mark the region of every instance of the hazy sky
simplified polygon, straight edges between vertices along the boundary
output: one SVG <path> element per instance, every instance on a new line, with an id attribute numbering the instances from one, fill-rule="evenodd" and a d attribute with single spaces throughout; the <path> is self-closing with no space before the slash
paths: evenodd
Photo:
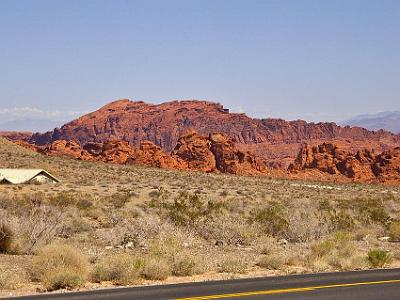
<path id="1" fill-rule="evenodd" d="M 288 119 L 302 118 L 308 120 L 341 120 L 353 115 L 388 110 L 400 110 L 400 1 L 304 0 L 254 1 L 217 0 L 103 1 L 80 1 L 0 0 L 0 118 L 6 119 L 21 113 L 29 116 L 29 110 L 46 118 L 71 118 L 77 114 L 93 110 L 114 99 L 127 98 L 157 103 L 174 99 L 207 99 L 220 102 L 235 111 L 243 111 L 258 117 L 282 117 Z"/>

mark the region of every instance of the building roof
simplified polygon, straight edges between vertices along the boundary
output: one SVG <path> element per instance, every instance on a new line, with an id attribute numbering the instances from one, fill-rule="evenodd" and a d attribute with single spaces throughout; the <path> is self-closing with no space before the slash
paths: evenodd
<path id="1" fill-rule="evenodd" d="M 59 182 L 59 180 L 48 172 L 42 169 L 0 169 L 0 183 L 4 183 L 19 184 L 27 183 L 34 178 L 39 175 L 44 175 L 49 178 L 56 182 Z"/>

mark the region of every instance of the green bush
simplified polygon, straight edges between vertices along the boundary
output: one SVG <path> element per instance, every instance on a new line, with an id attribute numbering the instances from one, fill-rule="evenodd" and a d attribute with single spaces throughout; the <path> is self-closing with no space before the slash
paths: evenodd
<path id="1" fill-rule="evenodd" d="M 75 288 L 84 284 L 87 278 L 89 271 L 89 266 L 87 258 L 78 250 L 72 246 L 61 244 L 50 244 L 39 251 L 38 255 L 33 258 L 31 269 L 31 275 L 33 280 L 42 282 L 44 286 L 47 290 L 55 290 L 63 288 Z"/>
<path id="2" fill-rule="evenodd" d="M 13 232 L 9 226 L 4 223 L 0 223 L 0 253 L 10 253 L 12 249 L 12 244 L 14 236 Z"/>
<path id="3" fill-rule="evenodd" d="M 361 222 L 367 225 L 375 223 L 377 224 L 381 224 L 385 225 L 390 219 L 388 212 L 386 210 L 383 200 L 378 198 L 368 198 L 366 199 L 362 198 L 358 198 L 353 200 L 351 204 L 352 208 L 358 211 L 358 217 Z"/>
<path id="4" fill-rule="evenodd" d="M 206 201 L 197 194 L 182 192 L 174 199 L 172 203 L 166 202 L 162 202 L 162 208 L 166 210 L 167 214 L 173 223 L 177 225 L 189 226 L 193 226 L 201 219 L 213 217 L 217 213 L 221 212 L 223 206 L 222 202 Z"/>
<path id="5" fill-rule="evenodd" d="M 326 239 L 320 242 L 315 243 L 311 247 L 311 253 L 310 255 L 312 260 L 319 258 L 323 258 L 329 256 L 335 256 L 339 258 L 345 258 L 349 257 L 353 255 L 355 250 L 354 243 L 352 237 L 349 233 L 339 231 L 334 234 Z"/>
<path id="6" fill-rule="evenodd" d="M 384 267 L 385 265 L 390 263 L 392 259 L 391 255 L 386 251 L 381 249 L 373 249 L 375 250 L 370 250 L 368 253 L 368 260 L 371 266 L 376 268 L 379 267 Z"/>
<path id="7" fill-rule="evenodd" d="M 282 205 L 278 203 L 272 203 L 266 208 L 258 209 L 251 211 L 249 218 L 250 222 L 255 222 L 259 224 L 263 228 L 264 232 L 272 236 L 277 236 L 281 235 L 287 231 L 289 227 L 289 222 L 287 218 L 287 209 Z"/>

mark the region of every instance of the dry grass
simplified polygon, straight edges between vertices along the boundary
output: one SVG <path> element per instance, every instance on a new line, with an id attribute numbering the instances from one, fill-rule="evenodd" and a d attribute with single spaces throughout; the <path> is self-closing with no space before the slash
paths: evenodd
<path id="1" fill-rule="evenodd" d="M 14 289 L 19 280 L 18 281 L 18 277 L 14 271 L 9 269 L 4 266 L 1 266 L 0 264 L 0 290 L 7 290 Z"/>
<path id="2" fill-rule="evenodd" d="M 19 255 L 6 255 L 10 262 L 30 272 L 31 266 L 20 265 L 18 258 L 23 256 L 37 265 L 43 265 L 32 277 L 43 289 L 71 288 L 83 285 L 88 278 L 96 282 L 119 285 L 139 284 L 144 280 L 161 280 L 174 276 L 194 276 L 203 272 L 205 280 L 210 274 L 241 274 L 262 268 L 280 274 L 298 270 L 305 272 L 362 269 L 372 267 L 368 262 L 368 250 L 378 248 L 392 251 L 394 260 L 386 262 L 386 266 L 394 266 L 399 263 L 397 244 L 378 240 L 378 238 L 389 234 L 394 241 L 398 236 L 397 220 L 400 209 L 400 188 L 357 184 L 324 184 L 263 178 L 176 171 L 88 162 L 42 156 L 0 139 L 0 167 L 45 168 L 60 178 L 62 183 L 53 185 L 0 186 L 0 218 L 12 232 L 12 242 L 7 251 Z M 67 251 L 72 260 L 63 267 L 59 267 L 60 252 L 66 243 L 83 251 L 86 257 Z M 73 271 L 77 264 L 84 266 L 77 276 Z"/>
<path id="3" fill-rule="evenodd" d="M 37 280 L 42 282 L 47 290 L 55 290 L 63 288 L 75 288 L 84 284 L 87 279 L 89 271 L 89 266 L 87 258 L 78 250 L 72 246 L 60 244 L 52 244 L 45 247 L 33 258 L 31 270 L 31 275 L 33 280 Z"/>
<path id="4" fill-rule="evenodd" d="M 149 257 L 146 261 L 142 271 L 142 273 L 145 279 L 152 280 L 164 280 L 168 278 L 172 273 L 171 267 L 167 260 L 162 257 L 155 256 L 153 257 Z"/>
<path id="5" fill-rule="evenodd" d="M 94 266 L 92 270 L 91 279 L 95 282 L 110 281 L 117 285 L 129 285 L 134 284 L 139 282 L 142 269 L 144 263 L 141 259 L 131 255 L 125 254 L 119 254 L 104 258 Z"/>

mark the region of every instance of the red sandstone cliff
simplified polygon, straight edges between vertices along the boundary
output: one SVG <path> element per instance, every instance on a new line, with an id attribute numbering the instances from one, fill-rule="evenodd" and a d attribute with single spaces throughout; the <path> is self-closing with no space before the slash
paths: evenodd
<path id="1" fill-rule="evenodd" d="M 289 168 L 290 173 L 297 173 L 300 179 L 302 175 L 306 178 L 311 178 L 307 175 L 307 171 L 315 170 L 326 174 L 332 175 L 332 178 L 340 179 L 342 177 L 349 178 L 355 181 L 362 182 L 380 182 L 396 184 L 400 184 L 400 147 L 393 148 L 378 154 L 372 151 L 365 149 L 354 152 L 348 151 L 339 147 L 331 143 L 324 143 L 316 146 L 304 145 L 301 149 L 294 163 Z"/>
<path id="2" fill-rule="evenodd" d="M 172 153 L 168 154 L 158 146 L 149 141 L 142 142 L 139 148 L 131 147 L 128 142 L 124 141 L 88 142 L 82 147 L 78 143 L 73 141 L 57 140 L 46 146 L 36 146 L 23 142 L 19 142 L 20 145 L 43 154 L 51 156 L 61 156 L 89 161 L 98 161 L 115 163 L 120 164 L 133 164 L 163 168 L 185 170 L 190 170 L 208 172 L 216 172 L 246 175 L 254 175 L 261 174 L 266 172 L 266 167 L 264 162 L 251 153 L 238 150 L 232 140 L 221 134 L 212 134 L 208 137 L 202 136 L 193 131 L 180 137 L 176 146 Z"/>
<path id="3" fill-rule="evenodd" d="M 206 136 L 219 131 L 235 141 L 238 148 L 245 152 L 249 151 L 272 164 L 280 164 L 284 167 L 294 160 L 303 143 L 315 144 L 325 142 L 334 142 L 349 150 L 367 149 L 381 151 L 400 145 L 400 136 L 384 131 L 375 132 L 360 128 L 341 127 L 333 123 L 308 123 L 304 121 L 286 121 L 278 119 L 253 119 L 243 114 L 231 113 L 220 104 L 203 101 L 175 101 L 154 105 L 141 102 L 134 102 L 127 100 L 120 100 L 111 103 L 92 113 L 86 115 L 50 132 L 43 134 L 34 134 L 29 141 L 40 145 L 48 144 L 58 140 L 73 140 L 83 145 L 89 142 L 126 141 L 138 149 L 143 141 L 150 141 L 168 152 L 172 151 L 178 142 L 179 137 L 190 129 L 196 130 L 199 134 Z"/>

